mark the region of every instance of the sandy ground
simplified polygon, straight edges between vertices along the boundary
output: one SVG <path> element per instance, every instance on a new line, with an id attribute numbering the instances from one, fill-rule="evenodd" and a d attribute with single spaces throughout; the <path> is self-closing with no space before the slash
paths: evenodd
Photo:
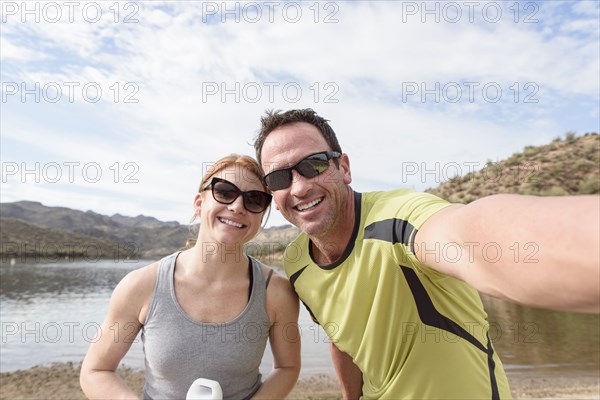
<path id="1" fill-rule="evenodd" d="M 40 366 L 22 371 L 0 373 L 0 399 L 12 400 L 17 399 L 86 399 L 79 385 L 79 369 L 80 365 L 71 363 L 62 363 L 49 366 Z M 514 398 L 533 399 L 600 399 L 600 377 L 591 376 L 575 376 L 567 377 L 558 375 L 543 377 L 514 377 L 510 378 L 511 387 Z M 342 399 L 335 377 L 327 375 L 316 375 L 306 378 L 302 378 L 288 398 L 293 399 Z M 140 394 L 143 384 L 143 373 L 126 368 L 120 368 L 119 373 L 130 386 Z"/>

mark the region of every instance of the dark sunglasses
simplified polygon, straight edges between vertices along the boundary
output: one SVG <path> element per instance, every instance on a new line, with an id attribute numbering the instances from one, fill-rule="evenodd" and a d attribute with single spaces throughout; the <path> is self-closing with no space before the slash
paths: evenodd
<path id="1" fill-rule="evenodd" d="M 266 175 L 264 178 L 265 183 L 269 189 L 273 191 L 280 190 L 287 188 L 292 184 L 292 170 L 296 170 L 301 175 L 307 178 L 312 178 L 325 172 L 329 167 L 329 159 L 338 158 L 343 154 L 333 151 L 323 151 L 308 156 L 292 166 L 274 171 Z"/>
<path id="2" fill-rule="evenodd" d="M 242 191 L 232 183 L 226 180 L 214 177 L 199 191 L 206 191 L 210 185 L 213 198 L 218 202 L 222 204 L 231 204 L 242 194 L 244 208 L 248 211 L 254 213 L 260 213 L 267 209 L 270 204 L 272 197 L 271 195 L 265 192 L 256 190 L 248 191 Z"/>

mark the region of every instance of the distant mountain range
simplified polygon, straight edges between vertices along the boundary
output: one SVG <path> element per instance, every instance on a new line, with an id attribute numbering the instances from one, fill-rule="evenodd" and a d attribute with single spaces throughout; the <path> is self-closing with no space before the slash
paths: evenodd
<path id="1" fill-rule="evenodd" d="M 24 249 L 30 249 L 28 253 L 45 252 L 49 254 L 53 252 L 64 253 L 68 251 L 65 247 L 74 242 L 79 249 L 86 249 L 89 257 L 95 252 L 96 243 L 103 243 L 100 259 L 115 256 L 119 258 L 136 257 L 144 257 L 153 258 L 167 254 L 171 251 L 185 246 L 186 240 L 190 235 L 188 227 L 175 222 L 162 222 L 152 217 L 139 216 L 135 217 L 127 217 L 117 214 L 110 217 L 90 211 L 85 212 L 62 207 L 47 207 L 38 202 L 21 201 L 0 204 L 0 213 L 2 250 L 13 251 L 6 243 L 16 243 Z M 81 255 L 76 252 L 74 256 Z"/>
<path id="2" fill-rule="evenodd" d="M 118 214 L 108 216 L 89 211 L 85 212 L 61 207 L 47 207 L 38 202 L 20 201 L 0 204 L 0 255 L 4 261 L 13 257 L 43 257 L 47 259 L 63 257 L 112 258 L 124 259 L 129 258 L 157 259 L 185 247 L 187 240 L 195 238 L 197 232 L 192 227 L 174 222 L 163 222 L 148 216 L 129 217 Z M 600 136 L 594 132 L 578 137 L 568 132 L 564 138 L 557 138 L 549 144 L 537 147 L 531 146 L 503 161 L 493 162 L 481 170 L 453 178 L 437 187 L 428 191 L 453 202 L 468 203 L 478 198 L 497 193 L 514 193 L 538 195 L 600 194 Z M 265 229 L 259 234 L 248 248 L 248 253 L 261 257 L 270 263 L 281 261 L 281 253 L 285 247 L 298 233 L 298 229 L 290 225 Z"/>
<path id="3" fill-rule="evenodd" d="M 90 211 L 85 212 L 62 207 L 48 207 L 38 202 L 26 201 L 0 204 L 0 255 L 5 259 L 12 256 L 41 256 L 48 258 L 65 256 L 95 258 L 136 258 L 155 259 L 184 248 L 188 239 L 195 239 L 197 232 L 193 226 L 183 225 L 173 221 L 165 222 L 146 216 L 128 217 L 117 214 L 110 216 L 103 215 Z M 287 226 L 264 229 L 253 242 L 250 251 L 260 254 L 266 252 L 257 244 L 268 243 L 268 249 L 281 251 L 299 231 L 288 224 Z"/>

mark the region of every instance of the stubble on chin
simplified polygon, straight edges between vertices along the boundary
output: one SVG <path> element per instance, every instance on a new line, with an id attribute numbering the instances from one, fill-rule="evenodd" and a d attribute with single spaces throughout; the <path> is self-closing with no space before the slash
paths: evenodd
<path id="1" fill-rule="evenodd" d="M 335 223 L 334 219 L 329 215 L 319 220 L 311 221 L 301 221 L 298 227 L 312 238 L 325 239 L 332 239 L 328 237 L 332 233 Z"/>

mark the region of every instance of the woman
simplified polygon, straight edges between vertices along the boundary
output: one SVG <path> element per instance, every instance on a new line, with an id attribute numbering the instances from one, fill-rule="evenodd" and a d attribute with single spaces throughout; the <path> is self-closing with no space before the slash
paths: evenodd
<path id="1" fill-rule="evenodd" d="M 205 378 L 219 381 L 225 399 L 239 399 L 284 398 L 291 390 L 297 380 L 300 368 L 300 345 L 297 323 L 299 309 L 297 297 L 286 279 L 244 254 L 243 245 L 255 236 L 271 199 L 263 182 L 258 163 L 248 156 L 231 155 L 218 160 L 203 178 L 194 201 L 195 215 L 201 219 L 196 245 L 128 274 L 115 288 L 100 335 L 91 345 L 82 365 L 80 383 L 88 398 L 136 398 L 135 394 L 114 372 L 141 329 L 145 356 L 145 375 L 144 398 L 183 399 L 194 379 Z M 273 369 L 263 383 L 258 369 L 268 337 L 274 360 Z"/>

